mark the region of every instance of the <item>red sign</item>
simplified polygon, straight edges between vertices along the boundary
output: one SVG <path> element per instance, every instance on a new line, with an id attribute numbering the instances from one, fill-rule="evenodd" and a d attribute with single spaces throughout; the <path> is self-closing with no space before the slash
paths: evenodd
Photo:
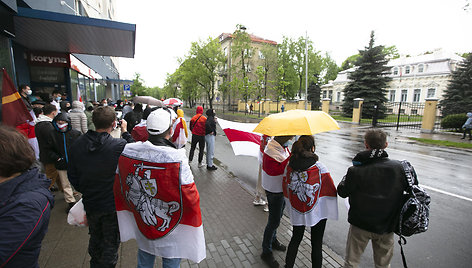
<path id="1" fill-rule="evenodd" d="M 69 68 L 70 64 L 69 58 L 69 54 L 65 53 L 46 52 L 34 51 L 28 51 L 27 53 L 28 57 L 28 61 L 30 65 L 50 66 L 55 67 L 62 67 Z"/>
<path id="2" fill-rule="evenodd" d="M 156 239 L 164 236 L 173 230 L 181 220 L 183 211 L 182 206 L 182 192 L 180 182 L 180 163 L 155 163 L 135 159 L 122 155 L 119 160 L 119 173 L 114 185 L 115 191 L 115 200 L 117 207 L 123 207 L 134 214 L 134 218 L 141 233 L 148 239 Z"/>

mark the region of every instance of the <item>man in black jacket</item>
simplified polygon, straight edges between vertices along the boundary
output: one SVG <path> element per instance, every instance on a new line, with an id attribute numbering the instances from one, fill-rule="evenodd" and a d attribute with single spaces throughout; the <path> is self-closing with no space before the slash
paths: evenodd
<path id="1" fill-rule="evenodd" d="M 122 121 L 121 129 L 126 140 L 113 138 L 110 134 L 112 130 L 116 127 L 116 116 L 114 111 L 111 107 L 105 106 L 100 106 L 93 112 L 92 119 L 97 131 L 89 130 L 87 133 L 78 138 L 71 148 L 70 152 L 68 170 L 68 176 L 71 183 L 78 191 L 82 193 L 83 203 L 87 216 L 90 237 L 88 250 L 91 257 L 90 263 L 90 267 L 115 267 L 118 257 L 118 249 L 120 242 L 116 211 L 115 206 L 113 188 L 115 173 L 120 155 L 131 136 L 126 131 L 126 120 Z"/>
<path id="2" fill-rule="evenodd" d="M 393 255 L 394 241 L 394 227 L 402 202 L 403 192 L 407 185 L 403 168 L 400 161 L 389 159 L 385 149 L 388 145 L 385 131 L 374 129 L 366 132 L 364 139 L 366 150 L 357 154 L 352 161 L 353 165 L 348 169 L 347 173 L 337 187 L 338 195 L 344 198 L 349 197 L 349 205 L 348 222 L 351 224 L 347 238 L 345 267 L 358 267 L 360 258 L 370 239 L 372 243 L 375 267 L 390 267 L 390 262 Z"/>
<path id="3" fill-rule="evenodd" d="M 209 109 L 206 111 L 207 119 L 205 123 L 205 139 L 207 150 L 206 161 L 207 159 L 207 170 L 213 171 L 217 169 L 217 167 L 213 165 L 214 151 L 215 146 L 216 126 L 216 122 L 215 113 L 214 109 Z"/>
<path id="4" fill-rule="evenodd" d="M 60 182 L 58 173 L 55 167 L 55 163 L 58 158 L 51 157 L 52 145 L 51 133 L 54 131 L 54 126 L 53 128 L 52 122 L 58 112 L 55 105 L 51 104 L 46 104 L 43 108 L 43 114 L 39 115 L 36 122 L 35 128 L 35 132 L 38 142 L 40 151 L 39 158 L 40 156 L 40 161 L 44 166 L 46 175 L 51 181 L 50 188 L 52 188 L 56 182 L 56 181 Z"/>

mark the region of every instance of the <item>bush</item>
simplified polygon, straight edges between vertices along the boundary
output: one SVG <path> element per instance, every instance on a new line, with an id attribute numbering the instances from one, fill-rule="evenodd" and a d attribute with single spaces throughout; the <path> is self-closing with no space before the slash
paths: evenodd
<path id="1" fill-rule="evenodd" d="M 452 114 L 445 117 L 441 120 L 441 127 L 445 129 L 453 129 L 460 130 L 462 126 L 466 121 L 467 120 L 467 116 L 464 114 Z"/>

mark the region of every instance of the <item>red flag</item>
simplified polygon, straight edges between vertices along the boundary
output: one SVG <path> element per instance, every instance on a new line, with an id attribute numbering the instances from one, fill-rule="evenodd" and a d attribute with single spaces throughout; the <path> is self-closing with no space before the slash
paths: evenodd
<path id="1" fill-rule="evenodd" d="M 27 122 L 28 121 L 32 121 L 33 119 L 22 100 L 20 95 L 16 89 L 12 81 L 8 75 L 5 69 L 3 67 L 2 96 L 2 120 L 4 124 L 9 125 L 14 127 Z"/>

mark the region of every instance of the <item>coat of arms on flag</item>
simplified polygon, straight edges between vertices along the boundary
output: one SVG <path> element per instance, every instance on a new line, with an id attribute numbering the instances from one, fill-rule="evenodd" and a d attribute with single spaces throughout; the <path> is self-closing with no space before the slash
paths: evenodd
<path id="1" fill-rule="evenodd" d="M 158 163 L 148 162 L 132 158 L 122 155 L 119 160 L 119 173 L 118 188 L 121 193 L 117 198 L 116 202 L 121 204 L 133 213 L 135 220 L 140 231 L 146 238 L 153 240 L 164 236 L 171 232 L 179 223 L 182 217 L 182 192 L 180 182 L 180 163 Z"/>
<path id="2" fill-rule="evenodd" d="M 316 204 L 320 194 L 321 180 L 321 174 L 308 174 L 311 173 L 317 173 L 320 171 L 317 169 L 309 169 L 305 171 L 293 171 L 289 166 L 287 174 L 290 174 L 290 178 L 286 177 L 286 183 L 287 187 L 283 189 L 290 200 L 292 208 L 296 210 L 300 213 L 306 213 L 312 210 L 312 209 Z"/>

